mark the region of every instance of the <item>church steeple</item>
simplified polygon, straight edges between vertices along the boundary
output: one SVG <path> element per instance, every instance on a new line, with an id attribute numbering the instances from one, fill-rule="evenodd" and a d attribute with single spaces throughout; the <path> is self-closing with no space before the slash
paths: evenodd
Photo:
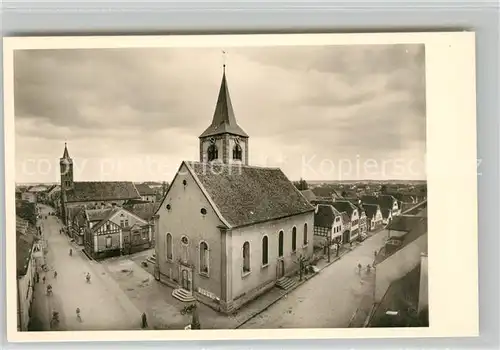
<path id="1" fill-rule="evenodd" d="M 73 161 L 69 154 L 66 142 L 65 145 L 63 155 L 60 159 L 60 167 L 61 189 L 63 190 L 69 190 L 73 189 Z"/>
<path id="2" fill-rule="evenodd" d="M 238 162 L 248 164 L 248 136 L 242 128 L 237 124 L 230 96 L 226 75 L 226 65 L 223 63 L 223 73 L 218 96 L 211 124 L 199 137 L 200 141 L 200 161 L 204 162 L 217 160 L 225 163 Z"/>
<path id="3" fill-rule="evenodd" d="M 62 158 L 65 159 L 71 159 L 69 155 L 69 153 L 67 148 L 67 144 L 65 141 L 65 145 L 63 154 Z"/>

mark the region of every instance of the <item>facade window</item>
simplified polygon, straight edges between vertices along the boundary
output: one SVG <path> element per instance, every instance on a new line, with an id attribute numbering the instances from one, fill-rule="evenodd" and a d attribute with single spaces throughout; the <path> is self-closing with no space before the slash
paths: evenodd
<path id="1" fill-rule="evenodd" d="M 235 146 L 233 148 L 233 159 L 236 160 L 242 160 L 242 149 L 240 145 L 239 144 L 235 144 Z"/>
<path id="2" fill-rule="evenodd" d="M 307 223 L 304 224 L 303 240 L 303 244 L 304 246 L 308 244 L 308 232 L 307 232 L 308 230 Z"/>
<path id="3" fill-rule="evenodd" d="M 243 256 L 243 272 L 245 273 L 250 272 L 250 245 L 248 241 L 243 244 L 242 254 Z"/>
<path id="4" fill-rule="evenodd" d="M 205 242 L 201 242 L 200 245 L 200 273 L 207 274 L 208 274 L 209 270 L 209 253 L 208 244 Z"/>
<path id="5" fill-rule="evenodd" d="M 263 266 L 267 265 L 269 260 L 268 257 L 268 236 L 264 236 L 262 240 L 262 264 Z"/>
<path id="6" fill-rule="evenodd" d="M 283 243 L 284 237 L 283 231 L 280 231 L 278 237 L 278 255 L 279 257 L 283 257 Z"/>
<path id="7" fill-rule="evenodd" d="M 172 260 L 173 256 L 172 238 L 172 235 L 169 233 L 167 233 L 166 238 L 166 256 L 167 260 Z"/>
<path id="8" fill-rule="evenodd" d="M 126 226 L 124 224 L 124 220 L 120 220 L 120 226 L 122 227 Z"/>
<path id="9" fill-rule="evenodd" d="M 129 226 L 129 222 L 127 218 L 125 221 L 125 227 L 128 227 Z"/>
<path id="10" fill-rule="evenodd" d="M 106 231 L 110 231 L 111 227 L 109 223 L 106 223 Z"/>
<path id="11" fill-rule="evenodd" d="M 189 258 L 189 241 L 186 235 L 181 238 L 182 248 L 182 253 L 181 257 L 183 262 L 187 263 Z"/>
<path id="12" fill-rule="evenodd" d="M 218 150 L 216 145 L 215 144 L 211 144 L 208 148 L 208 161 L 212 161 L 218 159 Z"/>
<path id="13" fill-rule="evenodd" d="M 296 227 L 293 227 L 292 232 L 292 252 L 295 252 L 296 250 L 296 240 L 297 236 L 296 234 L 297 232 Z"/>
<path id="14" fill-rule="evenodd" d="M 106 248 L 111 248 L 112 244 L 112 240 L 111 236 L 107 236 L 106 239 Z"/>

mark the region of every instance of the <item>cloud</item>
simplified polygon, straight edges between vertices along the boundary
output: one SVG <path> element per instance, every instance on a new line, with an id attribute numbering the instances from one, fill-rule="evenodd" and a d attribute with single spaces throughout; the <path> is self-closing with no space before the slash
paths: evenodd
<path id="1" fill-rule="evenodd" d="M 182 159 L 198 159 L 198 137 L 211 121 L 220 84 L 222 57 L 218 49 L 87 49 L 83 50 L 28 50 L 15 52 L 14 71 L 17 170 L 23 161 L 36 157 L 61 157 L 64 139 L 69 142 L 70 152 L 76 158 L 99 159 L 103 157 L 128 158 L 160 157 L 171 171 L 161 175 L 146 174 L 138 167 L 115 175 L 120 178 L 154 179 L 150 176 L 172 177 Z M 364 157 L 382 158 L 398 152 L 409 157 L 423 159 L 425 151 L 425 54 L 423 45 L 370 45 L 365 46 L 284 47 L 264 48 L 236 48 L 228 51 L 226 71 L 232 100 L 238 122 L 250 136 L 250 158 L 252 163 L 270 163 L 281 166 L 290 178 L 299 178 L 301 158 L 314 156 L 332 159 Z M 25 175 L 20 171 L 17 177 L 19 181 L 39 181 Z M 82 178 L 93 178 L 91 170 L 81 173 Z M 58 178 L 55 166 L 50 178 Z M 424 170 L 415 177 L 425 177 Z"/>

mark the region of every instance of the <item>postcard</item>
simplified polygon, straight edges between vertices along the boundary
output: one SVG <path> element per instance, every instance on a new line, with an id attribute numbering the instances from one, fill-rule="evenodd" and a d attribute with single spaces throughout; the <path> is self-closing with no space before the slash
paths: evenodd
<path id="1" fill-rule="evenodd" d="M 170 36 L 16 37 L 4 39 L 5 161 L 6 224 L 7 252 L 8 341 L 29 342 L 96 340 L 299 339 L 478 336 L 477 183 L 475 80 L 475 41 L 473 32 L 421 33 Z"/>

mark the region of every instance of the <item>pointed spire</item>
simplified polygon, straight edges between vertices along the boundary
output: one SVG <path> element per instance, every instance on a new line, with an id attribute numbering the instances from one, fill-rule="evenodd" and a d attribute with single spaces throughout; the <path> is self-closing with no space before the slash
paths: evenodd
<path id="1" fill-rule="evenodd" d="M 63 156 L 62 158 L 66 159 L 70 159 L 69 153 L 67 148 L 67 144 L 65 141 L 65 144 Z"/>
<path id="2" fill-rule="evenodd" d="M 211 125 L 199 137 L 204 137 L 227 133 L 228 133 L 244 137 L 248 137 L 248 136 L 237 123 L 232 105 L 225 70 L 226 66 L 224 62 L 223 67 L 223 74 L 218 97 Z"/>

